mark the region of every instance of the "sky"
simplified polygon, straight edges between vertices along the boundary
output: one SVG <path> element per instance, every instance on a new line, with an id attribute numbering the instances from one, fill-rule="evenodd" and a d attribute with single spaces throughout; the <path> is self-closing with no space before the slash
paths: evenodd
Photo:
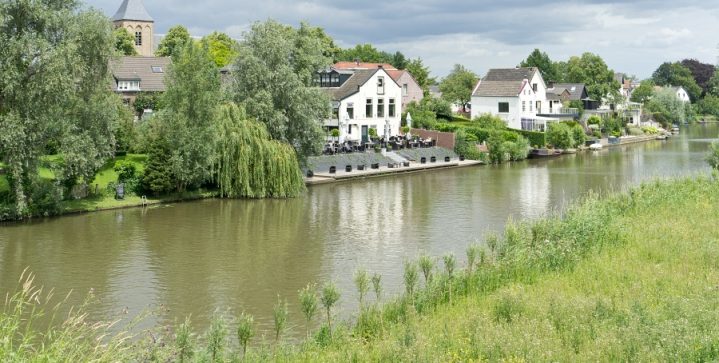
<path id="1" fill-rule="evenodd" d="M 565 60 L 574 55 L 590 52 L 600 55 L 614 71 L 647 79 L 662 62 L 693 58 L 706 63 L 716 64 L 719 51 L 719 0 L 697 1 L 663 1 L 645 0 L 626 2 L 619 1 L 513 0 L 487 1 L 456 0 L 366 1 L 334 0 L 267 0 L 257 1 L 235 0 L 144 0 L 145 7 L 155 20 L 155 34 L 162 34 L 177 23 L 186 26 L 193 36 L 202 36 L 219 30 L 239 39 L 252 23 L 271 18 L 286 24 L 297 25 L 302 21 L 321 27 L 342 47 L 351 47 L 357 44 L 369 43 L 382 50 L 393 52 L 399 50 L 410 58 L 420 57 L 435 77 L 445 77 L 455 64 L 461 64 L 482 76 L 491 68 L 514 67 L 535 48 L 547 52 L 552 60 Z M 122 0 L 86 0 L 86 5 L 100 10 L 108 16 L 113 16 Z"/>

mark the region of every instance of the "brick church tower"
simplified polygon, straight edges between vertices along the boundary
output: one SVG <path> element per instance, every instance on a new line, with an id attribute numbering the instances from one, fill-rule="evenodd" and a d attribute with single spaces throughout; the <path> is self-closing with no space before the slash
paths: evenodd
<path id="1" fill-rule="evenodd" d="M 123 0 L 121 5 L 113 17 L 111 18 L 116 28 L 124 27 L 129 33 L 134 36 L 135 42 L 135 48 L 140 56 L 153 56 L 154 21 L 145 8 L 141 0 Z"/>

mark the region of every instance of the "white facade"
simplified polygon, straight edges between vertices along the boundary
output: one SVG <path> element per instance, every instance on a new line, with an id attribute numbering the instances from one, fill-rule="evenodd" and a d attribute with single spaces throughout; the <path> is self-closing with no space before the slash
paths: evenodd
<path id="1" fill-rule="evenodd" d="M 385 128 L 388 127 L 389 136 L 397 136 L 400 132 L 402 108 L 402 88 L 382 69 L 380 69 L 359 87 L 359 91 L 338 101 L 333 101 L 334 117 L 325 121 L 325 126 L 332 127 L 339 127 L 340 133 L 340 143 L 346 140 L 355 141 L 365 141 L 369 134 L 369 129 L 374 128 L 379 137 L 385 136 Z"/>
<path id="2" fill-rule="evenodd" d="M 691 100 L 688 94 L 684 88 L 680 86 L 675 88 L 675 91 L 677 98 L 683 102 L 687 103 L 691 102 Z"/>
<path id="3" fill-rule="evenodd" d="M 486 114 L 491 114 L 499 117 L 505 121 L 509 128 L 522 129 L 522 119 L 538 121 L 542 123 L 543 118 L 538 116 L 538 114 L 550 114 L 559 113 L 560 109 L 557 104 L 550 104 L 546 96 L 546 86 L 539 72 L 535 72 L 531 80 L 524 80 L 516 96 L 511 97 L 505 96 L 501 97 L 491 96 L 472 96 L 471 118 Z M 480 87 L 481 81 L 476 86 Z"/>

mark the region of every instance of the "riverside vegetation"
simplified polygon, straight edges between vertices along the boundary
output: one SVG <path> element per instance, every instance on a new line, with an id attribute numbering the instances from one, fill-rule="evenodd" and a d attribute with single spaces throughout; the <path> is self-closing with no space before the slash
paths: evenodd
<path id="1" fill-rule="evenodd" d="M 558 214 L 530 222 L 509 222 L 502 235 L 488 235 L 482 244 L 471 244 L 463 261 L 450 254 L 438 259 L 427 256 L 405 263 L 405 293 L 390 299 L 382 295 L 381 277 L 359 270 L 354 277 L 361 301 L 359 310 L 347 321 L 332 320 L 333 306 L 342 296 L 330 281 L 321 288 L 310 284 L 298 297 L 282 297 L 276 306 L 274 339 L 257 338 L 251 315 L 217 314 L 206 333 L 194 333 L 189 319 L 175 327 L 159 327 L 141 332 L 113 327 L 113 323 L 91 323 L 81 307 L 64 316 L 57 316 L 57 300 L 47 296 L 27 277 L 17 293 L 7 298 L 0 321 L 0 361 L 60 360 L 79 361 L 438 361 L 500 360 L 521 361 L 709 361 L 719 359 L 719 287 L 719 243 L 719 227 L 715 221 L 719 208 L 719 175 L 652 182 L 609 196 L 590 195 Z M 295 322 L 305 328 L 309 338 L 298 344 L 283 343 L 282 333 Z M 287 316 L 285 299 L 299 302 L 304 316 Z M 45 331 L 36 324 L 42 314 L 55 315 L 55 325 Z"/>

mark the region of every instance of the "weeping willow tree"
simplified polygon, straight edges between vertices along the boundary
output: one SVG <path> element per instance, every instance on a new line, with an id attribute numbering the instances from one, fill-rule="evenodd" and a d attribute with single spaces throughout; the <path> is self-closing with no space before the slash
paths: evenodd
<path id="1" fill-rule="evenodd" d="M 264 124 L 248 118 L 243 109 L 234 104 L 228 104 L 222 106 L 218 116 L 216 150 L 217 159 L 216 166 L 216 176 L 221 195 L 230 198 L 246 197 L 251 198 L 265 198 L 272 197 L 277 198 L 296 197 L 304 191 L 304 183 L 295 151 L 290 145 L 272 139 Z"/>

